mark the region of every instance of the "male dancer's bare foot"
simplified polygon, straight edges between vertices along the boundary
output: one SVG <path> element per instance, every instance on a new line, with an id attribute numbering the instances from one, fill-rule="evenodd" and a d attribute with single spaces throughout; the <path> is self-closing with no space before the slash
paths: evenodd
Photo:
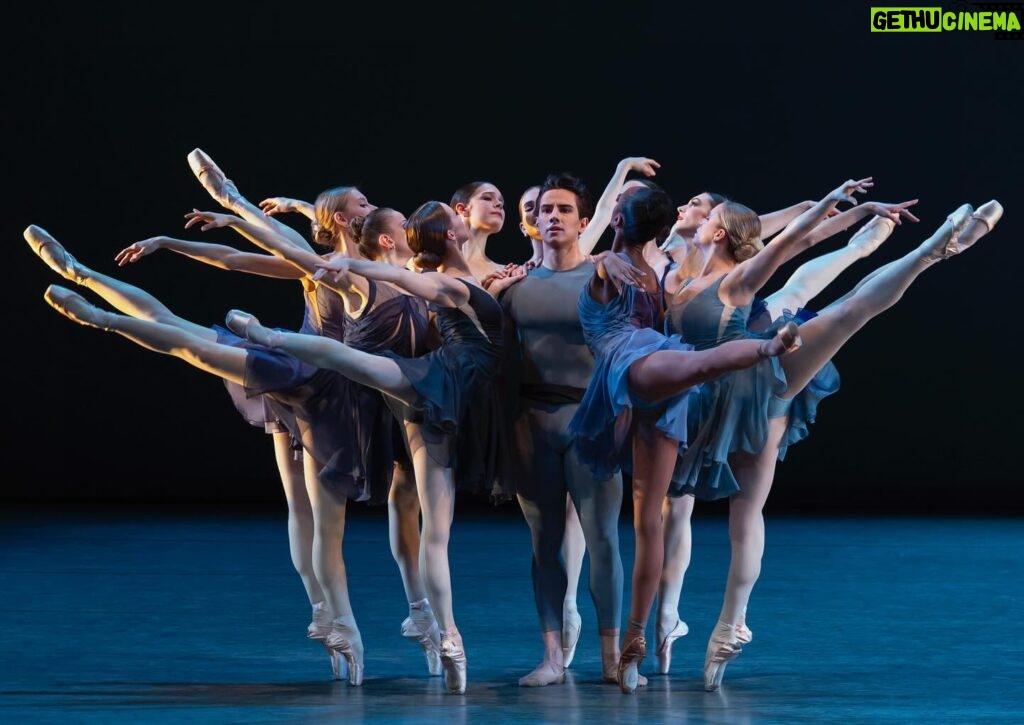
<path id="1" fill-rule="evenodd" d="M 565 680 L 565 669 L 560 665 L 545 660 L 527 675 L 519 679 L 519 685 L 522 687 L 540 687 L 555 684 L 563 684 Z"/>
<path id="2" fill-rule="evenodd" d="M 44 293 L 44 298 L 49 305 L 68 318 L 80 324 L 104 330 L 111 330 L 110 322 L 111 313 L 105 311 L 88 302 L 84 297 L 69 289 L 56 285 L 50 285 Z"/>

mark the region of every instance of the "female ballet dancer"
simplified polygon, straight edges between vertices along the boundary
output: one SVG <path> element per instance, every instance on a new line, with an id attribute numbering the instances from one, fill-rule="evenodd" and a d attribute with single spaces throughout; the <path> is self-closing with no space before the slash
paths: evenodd
<path id="1" fill-rule="evenodd" d="M 419 570 L 419 502 L 404 430 L 378 390 L 346 383 L 351 390 L 345 404 L 346 426 L 357 445 L 339 448 L 331 455 L 332 467 L 346 471 L 367 481 L 368 494 L 387 492 L 389 508 L 389 535 L 392 552 L 401 574 L 409 605 L 409 615 L 400 628 L 403 636 L 417 640 L 423 648 L 431 674 L 441 675 L 440 636 Z M 347 317 L 342 340 L 349 347 L 371 353 L 389 352 L 404 357 L 423 355 L 428 337 L 426 302 L 390 284 L 377 282 L 358 275 L 336 275 L 326 280 L 319 273 L 322 256 L 292 247 L 283 238 L 273 235 L 251 236 L 257 245 L 303 270 L 313 285 L 326 284 L 341 296 Z M 346 231 L 361 257 L 404 269 L 413 255 L 406 241 L 404 214 L 390 208 L 376 208 L 364 217 L 355 216 L 348 220 Z M 202 224 L 202 231 L 221 226 L 237 226 L 237 217 L 207 212 L 188 213 L 188 225 Z M 332 550 L 341 548 L 341 542 L 328 539 L 323 543 Z M 329 410 L 328 416 L 342 415 L 338 410 Z"/>
<path id="2" fill-rule="evenodd" d="M 896 204 L 865 202 L 839 214 L 834 208 L 826 213 L 827 219 L 819 224 L 816 231 L 824 238 L 851 226 L 868 214 L 876 215 L 853 235 L 845 246 L 807 261 L 795 270 L 780 289 L 764 298 L 754 296 L 747 327 L 751 332 L 764 331 L 775 321 L 789 318 L 801 323 L 817 314 L 805 308 L 807 304 L 842 272 L 855 262 L 868 256 L 878 249 L 902 220 L 919 221 L 909 210 L 918 200 Z M 668 496 L 663 507 L 665 546 L 665 560 L 659 587 L 655 626 L 657 671 L 662 674 L 670 672 L 673 641 L 688 634 L 688 627 L 679 614 L 679 604 L 684 577 L 690 562 L 692 547 L 691 519 L 694 502 L 693 496 Z M 691 243 L 694 233 L 713 207 L 726 199 L 712 192 L 703 192 L 678 208 L 678 216 L 667 241 L 654 256 L 663 260 L 660 275 L 666 294 L 670 296 L 691 276 L 698 272 L 702 255 Z M 812 200 L 779 212 L 759 216 L 763 228 L 773 232 L 778 223 L 795 210 L 806 211 L 815 204 Z M 741 643 L 751 642 L 752 634 L 746 625 L 744 613 L 736 626 Z M 655 245 L 652 240 L 644 254 Z"/>
<path id="3" fill-rule="evenodd" d="M 420 563 L 434 611 L 442 631 L 441 653 L 448 692 L 459 694 L 466 692 L 466 652 L 454 618 L 448 550 L 457 481 L 467 485 L 472 481 L 458 478 L 458 469 L 469 456 L 481 454 L 459 445 L 467 409 L 490 386 L 500 367 L 503 319 L 500 306 L 474 279 L 460 250 L 468 237 L 464 220 L 448 205 L 433 200 L 419 207 L 408 219 L 406 230 L 417 268 L 437 271 L 420 273 L 366 261 L 340 257 L 322 265 L 323 276 L 347 273 L 393 283 L 432 303 L 443 340 L 442 347 L 418 358 L 408 359 L 392 355 L 376 355 L 355 350 L 335 340 L 266 329 L 249 314 L 235 310 L 228 314 L 229 327 L 250 339 L 294 354 L 305 361 L 335 370 L 366 386 L 374 387 L 397 401 L 396 405 L 409 423 L 409 437 L 423 517 Z"/>
<path id="4" fill-rule="evenodd" d="M 764 546 L 763 507 L 770 489 L 779 452 L 806 421 L 806 412 L 793 404 L 843 344 L 870 319 L 895 304 L 917 276 L 933 264 L 963 251 L 992 229 L 1002 215 L 1002 206 L 992 200 L 973 213 L 970 205 L 962 205 L 917 249 L 871 273 L 849 294 L 800 326 L 803 347 L 778 361 L 762 363 L 752 370 L 732 373 L 704 386 L 691 412 L 695 432 L 681 460 L 681 485 L 674 495 L 691 492 L 703 499 L 730 497 L 729 522 L 732 555 L 721 614 L 708 642 L 703 681 L 708 691 L 718 690 L 727 664 L 741 653 L 744 639 L 751 636 L 741 628 L 750 593 L 758 577 Z M 725 202 L 714 207 L 698 228 L 693 243 L 706 254 L 703 268 L 672 296 L 666 327 L 700 349 L 709 350 L 730 341 L 750 338 L 746 323 L 754 295 L 780 266 L 815 241 L 806 231 L 781 236 L 767 245 L 762 245 L 757 215 L 739 203 Z M 847 182 L 806 213 L 812 221 L 870 185 L 870 179 Z"/>
<path id="5" fill-rule="evenodd" d="M 271 408 L 265 396 L 246 398 L 242 383 L 225 378 L 225 382 L 238 409 L 254 424 L 260 419 L 276 424 L 266 428 L 273 436 L 275 456 L 287 504 L 289 549 L 292 562 L 303 584 L 312 610 L 312 617 L 307 629 L 307 637 L 322 642 L 331 619 L 324 592 L 317 579 L 313 562 L 313 511 L 304 479 L 304 455 L 300 444 L 296 455 L 296 439 L 287 427 L 294 425 L 286 411 Z M 250 343 L 220 326 L 205 327 L 191 322 L 175 314 L 164 304 L 140 288 L 92 270 L 76 260 L 42 228 L 32 225 L 25 230 L 24 236 L 33 252 L 48 266 L 66 280 L 91 290 L 124 314 L 176 328 L 211 341 L 244 349 Z M 246 253 L 221 245 L 183 242 L 167 239 L 167 247 L 202 259 L 215 266 L 258 274 L 269 274 L 266 255 Z M 120 265 L 127 263 L 125 255 L 131 250 L 143 255 L 160 247 L 160 238 L 154 238 L 119 252 L 116 258 Z M 343 662 L 339 654 L 327 647 L 335 679 L 345 677 Z M 291 269 L 288 278 L 296 278 L 296 271 Z"/>
<path id="6" fill-rule="evenodd" d="M 271 218 L 271 214 L 297 211 L 312 221 L 316 241 L 324 247 L 349 256 L 360 256 L 404 266 L 412 254 L 404 240 L 403 217 L 392 209 L 375 220 L 361 242 L 352 227 L 377 209 L 356 187 L 339 187 L 322 192 L 313 204 L 284 197 L 263 199 L 258 208 L 247 200 L 208 155 L 199 148 L 189 153 L 189 164 L 197 178 L 215 200 L 267 232 L 262 235 L 245 234 L 253 242 L 303 269 L 305 285 L 315 287 L 313 262 L 312 249 L 306 244 L 290 246 L 283 243 L 291 228 Z M 350 431 L 358 445 L 341 449 L 356 457 L 340 463 L 340 468 L 368 473 L 371 481 L 391 481 L 387 489 L 390 545 L 409 603 L 409 613 L 401 627 L 402 635 L 420 642 L 431 674 L 440 675 L 439 634 L 418 569 L 419 529 L 419 506 L 413 474 L 404 452 L 404 429 L 397 436 L 389 433 L 396 425 L 376 392 L 358 387 L 356 399 L 350 401 L 359 413 Z M 382 305 L 382 316 L 373 308 L 377 290 L 359 280 L 340 291 L 345 308 L 342 338 L 361 349 L 395 346 L 399 354 L 416 355 L 423 352 L 427 337 L 422 328 L 426 317 L 409 295 Z M 335 526 L 324 531 L 328 541 L 340 532 Z M 188 226 L 205 220 L 189 216 Z M 394 334 L 389 337 L 385 330 L 394 323 Z M 367 306 L 362 305 L 372 291 L 374 298 Z M 341 548 L 329 545 L 323 550 L 332 552 Z M 358 315 L 361 322 L 352 322 L 352 314 Z M 412 333 L 411 341 L 404 337 L 406 330 Z M 384 288 L 388 300 L 395 297 Z M 330 632 L 321 628 L 322 637 Z"/>
<path id="7" fill-rule="evenodd" d="M 352 432 L 353 405 L 359 386 L 336 372 L 317 369 L 281 351 L 251 344 L 244 349 L 211 341 L 206 328 L 182 329 L 100 310 L 70 290 L 51 286 L 46 298 L 54 307 L 73 320 L 117 332 L 150 349 L 179 357 L 195 366 L 244 385 L 250 393 L 265 393 L 274 404 L 284 406 L 295 420 L 307 454 L 307 480 L 316 479 L 317 483 L 308 485 L 314 516 L 313 564 L 318 579 L 333 617 L 323 642 L 346 658 L 350 685 L 361 685 L 363 677 L 363 646 L 352 612 L 341 552 L 346 498 L 368 498 L 374 481 L 355 471 L 350 463 L 359 444 Z M 324 285 L 316 284 L 308 291 L 307 322 L 311 332 L 296 333 L 311 337 L 321 334 L 342 335 L 338 329 L 344 314 L 340 294 Z M 272 237 L 237 217 L 229 217 L 231 226 L 255 240 Z M 265 265 L 286 266 L 305 276 L 292 262 L 274 257 L 266 260 Z M 399 345 L 415 338 L 409 331 L 412 318 L 401 323 L 407 332 L 399 336 Z M 189 221 L 201 218 L 194 212 Z"/>
<path id="8" fill-rule="evenodd" d="M 486 255 L 486 246 L 489 237 L 500 232 L 503 227 L 505 218 L 504 197 L 494 184 L 484 181 L 475 181 L 464 185 L 455 191 L 449 204 L 463 219 L 467 229 L 468 238 L 463 246 L 462 253 L 474 277 L 478 280 L 483 280 L 493 273 L 505 269 L 507 265 L 496 263 Z"/>
<path id="9" fill-rule="evenodd" d="M 622 196 L 614 208 L 611 223 L 615 234 L 611 252 L 603 254 L 589 283 L 579 292 L 578 307 L 585 338 L 596 360 L 594 374 L 570 426 L 582 458 L 597 475 L 620 469 L 632 473 L 636 546 L 629 624 L 624 637 L 616 676 L 623 692 L 634 693 L 639 681 L 639 664 L 645 653 L 644 631 L 661 567 L 661 504 L 668 490 L 680 442 L 685 442 L 687 397 L 693 386 L 731 370 L 752 366 L 764 358 L 781 355 L 799 343 L 795 324 L 783 325 L 774 339 L 741 341 L 741 345 L 715 350 L 722 355 L 706 356 L 655 331 L 664 306 L 662 290 L 642 254 L 643 244 L 671 222 L 673 207 L 666 193 L 658 188 L 644 188 Z M 541 198 L 540 225 L 559 225 L 563 214 L 572 218 L 575 213 L 570 194 L 559 192 Z"/>

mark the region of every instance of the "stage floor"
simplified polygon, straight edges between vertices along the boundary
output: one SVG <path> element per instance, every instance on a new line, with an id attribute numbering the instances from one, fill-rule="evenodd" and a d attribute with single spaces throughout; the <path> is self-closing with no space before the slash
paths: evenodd
<path id="1" fill-rule="evenodd" d="M 704 693 L 701 676 L 705 644 L 718 613 L 728 558 L 727 525 L 719 513 L 695 514 L 693 559 L 680 608 L 691 634 L 675 643 L 672 674 L 654 675 L 653 619 L 647 635 L 651 654 L 641 667 L 651 685 L 631 697 L 600 681 L 599 645 L 584 572 L 579 602 L 585 630 L 565 685 L 536 689 L 519 688 L 516 681 L 540 660 L 541 646 L 531 587 L 528 530 L 514 508 L 458 513 L 451 543 L 456 618 L 467 648 L 469 684 L 465 696 L 445 695 L 442 678 L 428 677 L 419 646 L 398 634 L 407 609 L 399 577 L 390 555 L 384 513 L 352 508 L 344 546 L 352 597 L 366 649 L 364 686 L 332 682 L 324 649 L 304 638 L 310 608 L 289 559 L 283 505 L 280 512 L 175 514 L 56 512 L 8 508 L 0 518 L 0 722 L 321 722 L 328 718 L 353 722 L 644 722 L 792 723 L 797 722 L 1023 722 L 1024 713 L 1024 521 L 1018 518 L 768 517 L 767 555 L 747 616 L 756 638 L 728 668 L 721 692 Z M 632 525 L 622 522 L 622 545 L 628 590 L 633 552 Z"/>

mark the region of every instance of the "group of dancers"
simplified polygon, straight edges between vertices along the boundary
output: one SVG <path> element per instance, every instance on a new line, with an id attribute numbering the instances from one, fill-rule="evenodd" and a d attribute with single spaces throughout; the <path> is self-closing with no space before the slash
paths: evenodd
<path id="1" fill-rule="evenodd" d="M 915 249 L 870 273 L 845 295 L 815 312 L 805 306 L 852 263 L 873 253 L 903 221 L 915 222 L 914 201 L 887 203 L 857 200 L 873 186 L 872 178 L 846 181 L 821 198 L 760 215 L 738 202 L 704 191 L 677 208 L 653 178 L 660 166 L 653 158 L 623 158 L 596 204 L 580 178 L 554 173 L 519 197 L 519 229 L 532 246 L 523 264 L 497 264 L 486 253 L 487 240 L 505 226 L 505 202 L 497 185 L 479 180 L 455 191 L 449 203 L 429 200 L 409 215 L 372 204 L 355 186 L 328 188 L 312 203 L 278 196 L 252 204 L 202 149 L 188 154 L 191 170 L 224 212 L 191 211 L 185 228 L 232 228 L 259 251 L 161 236 L 134 243 L 115 255 L 122 267 L 163 248 L 219 268 L 301 282 L 305 315 L 296 331 L 263 326 L 252 314 L 232 309 L 223 325 L 204 326 L 182 318 L 148 292 L 84 265 L 42 227 L 29 225 L 24 235 L 33 252 L 64 279 L 95 294 L 115 310 L 102 309 L 66 286 L 50 285 L 44 298 L 58 312 L 80 324 L 111 332 L 222 378 L 242 416 L 271 433 L 286 501 L 290 552 L 313 611 L 307 637 L 324 644 L 335 676 L 357 687 L 363 680 L 364 649 L 350 598 L 343 555 L 346 506 L 350 500 L 388 505 L 390 543 L 410 608 L 400 632 L 421 646 L 431 675 L 443 675 L 449 693 L 466 692 L 467 653 L 454 616 L 448 546 L 458 490 L 519 503 L 531 533 L 533 587 L 543 646 L 541 663 L 518 681 L 524 687 L 563 683 L 583 627 L 575 600 L 585 551 L 590 557 L 589 588 L 596 612 L 603 678 L 631 694 L 642 685 L 648 620 L 657 598 L 655 653 L 658 673 L 669 673 L 673 642 L 689 630 L 677 611 L 691 549 L 690 520 L 695 500 L 728 498 L 731 556 L 722 606 L 704 654 L 704 689 L 718 690 L 726 667 L 754 637 L 745 617 L 764 551 L 763 511 L 777 465 L 790 445 L 806 437 L 820 401 L 840 387 L 832 356 L 870 319 L 894 305 L 921 272 L 971 246 L 994 227 L 1004 211 L 997 201 L 959 207 Z M 617 539 L 625 476 L 630 480 L 636 541 L 628 615 L 621 631 L 624 575 Z M 841 249 L 805 261 L 778 292 L 762 295 L 762 289 L 781 266 L 821 241 L 864 221 Z M 289 212 L 309 218 L 312 242 L 277 217 Z M 613 233 L 610 250 L 593 252 L 609 226 Z"/>

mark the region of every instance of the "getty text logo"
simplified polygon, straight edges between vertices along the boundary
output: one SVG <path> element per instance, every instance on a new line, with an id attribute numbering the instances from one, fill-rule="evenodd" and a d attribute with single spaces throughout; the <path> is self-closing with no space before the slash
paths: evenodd
<path id="1" fill-rule="evenodd" d="M 871 32 L 931 32 L 954 31 L 994 31 L 995 39 L 1024 39 L 1024 33 L 1021 29 L 1024 12 L 1024 3 L 976 3 L 952 2 L 946 7 L 871 7 Z"/>

